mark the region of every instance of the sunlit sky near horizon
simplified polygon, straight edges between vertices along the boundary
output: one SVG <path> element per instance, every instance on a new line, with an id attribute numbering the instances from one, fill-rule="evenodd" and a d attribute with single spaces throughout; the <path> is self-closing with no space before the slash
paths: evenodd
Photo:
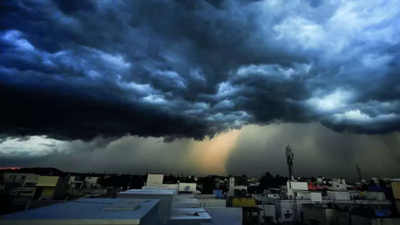
<path id="1" fill-rule="evenodd" d="M 364 177 L 394 177 L 399 176 L 399 166 L 400 155 L 397 149 L 400 139 L 398 134 L 379 136 L 337 133 L 330 130 L 316 123 L 312 124 L 278 124 L 267 126 L 246 126 L 239 130 L 234 130 L 221 134 L 214 138 L 201 141 L 196 141 L 188 139 L 181 139 L 168 143 L 163 142 L 161 138 L 140 138 L 136 136 L 126 136 L 112 140 L 97 138 L 90 142 L 76 141 L 72 142 L 36 137 L 21 141 L 11 140 L 3 142 L 0 148 L 0 164 L 4 166 L 40 167 L 55 167 L 65 171 L 76 172 L 98 172 L 143 174 L 147 171 L 159 173 L 181 173 L 197 175 L 217 174 L 222 175 L 236 174 L 234 175 L 246 174 L 253 177 L 259 177 L 266 171 L 286 176 L 287 170 L 284 146 L 289 143 L 294 146 L 295 161 L 294 166 L 296 176 L 339 176 L 352 180 L 356 179 L 357 175 L 355 164 L 360 164 Z"/>

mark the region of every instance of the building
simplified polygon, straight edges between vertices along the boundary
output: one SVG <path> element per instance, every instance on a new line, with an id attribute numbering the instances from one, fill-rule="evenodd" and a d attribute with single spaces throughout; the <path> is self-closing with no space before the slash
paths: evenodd
<path id="1" fill-rule="evenodd" d="M 366 209 L 365 206 L 354 206 L 342 207 L 335 205 L 333 205 L 330 207 L 319 205 L 303 205 L 303 218 L 304 224 L 311 225 L 315 224 L 326 225 L 336 224 L 341 225 L 377 225 L 384 224 L 388 225 L 395 224 L 400 224 L 400 218 L 394 217 L 392 212 L 389 207 L 377 207 L 369 206 Z"/>
<path id="2" fill-rule="evenodd" d="M 229 197 L 240 196 L 246 196 L 248 187 L 247 186 L 248 184 L 247 177 L 243 176 L 244 177 L 238 177 L 233 176 L 229 177 L 229 188 L 227 196 Z"/>
<path id="3" fill-rule="evenodd" d="M 164 176 L 163 174 L 148 174 L 147 179 L 146 185 L 144 186 L 150 186 L 163 184 L 163 180 Z"/>
<path id="4" fill-rule="evenodd" d="M 355 206 L 359 205 L 380 206 L 384 207 L 386 206 L 390 206 L 391 202 L 387 200 L 351 200 L 341 199 L 342 197 L 340 194 L 337 199 L 331 196 L 327 198 L 315 197 L 311 199 L 292 199 L 286 198 L 282 199 L 272 198 L 262 195 L 253 195 L 259 205 L 275 205 L 276 213 L 276 220 L 283 222 L 300 222 L 304 219 L 303 212 L 303 206 L 308 205 L 335 204 L 342 207 Z"/>
<path id="5" fill-rule="evenodd" d="M 276 217 L 276 212 L 275 205 L 271 204 L 261 204 L 263 205 L 258 205 L 256 206 L 260 209 L 259 220 L 261 224 L 270 224 L 275 222 L 275 223 L 277 222 Z"/>
<path id="6" fill-rule="evenodd" d="M 305 213 L 310 214 L 307 216 L 313 218 L 305 223 L 311 224 L 313 219 L 315 219 L 313 213 L 317 213 L 319 217 L 316 220 L 321 224 L 331 224 L 333 209 L 319 206 L 335 205 L 339 209 L 351 208 L 368 207 L 373 209 L 384 208 L 392 205 L 391 201 L 386 200 L 384 192 L 378 191 L 371 191 L 361 192 L 357 190 L 348 190 L 346 189 L 352 186 L 347 185 L 344 179 L 329 178 L 319 177 L 315 183 L 300 182 L 292 181 L 287 182 L 286 190 L 287 190 L 286 196 L 282 195 L 272 196 L 269 192 L 262 195 L 252 195 L 257 201 L 259 206 L 268 207 L 275 206 L 276 215 L 273 219 L 279 222 L 305 222 Z M 310 205 L 307 209 L 303 208 L 304 205 Z M 335 215 L 339 214 L 339 211 L 335 211 Z M 264 210 L 265 215 L 270 214 Z M 314 207 L 310 213 L 310 207 Z M 306 213 L 304 210 L 309 210 Z"/>
<path id="7" fill-rule="evenodd" d="M 67 191 L 69 196 L 74 198 L 78 197 L 89 196 L 97 195 L 108 196 L 115 196 L 120 190 L 116 187 L 112 187 L 102 188 L 99 183 L 100 179 L 100 177 L 84 176 L 69 176 L 68 180 Z"/>
<path id="8" fill-rule="evenodd" d="M 396 200 L 400 200 L 400 180 L 398 181 L 393 181 L 392 180 L 391 185 L 393 192 L 394 197 Z"/>
<path id="9" fill-rule="evenodd" d="M 329 190 L 338 191 L 346 191 L 347 189 L 347 185 L 345 179 L 336 178 L 332 178 L 330 182 L 327 183 L 331 186 L 328 187 Z"/>
<path id="10" fill-rule="evenodd" d="M 42 176 L 34 174 L 28 173 L 4 173 L 2 176 L 4 189 L 7 189 L 7 186 L 12 186 L 8 190 L 10 194 L 22 198 L 38 199 L 41 200 L 43 199 L 48 200 L 53 199 L 54 196 L 61 196 L 64 192 L 66 185 L 62 177 L 54 176 Z"/>
<path id="11" fill-rule="evenodd" d="M 142 189 L 164 189 L 175 190 L 177 193 L 179 189 L 179 184 L 154 184 L 150 186 L 143 186 Z"/>
<path id="12" fill-rule="evenodd" d="M 384 192 L 368 191 L 366 191 L 365 194 L 365 198 L 368 200 L 386 200 L 386 197 Z"/>
<path id="13" fill-rule="evenodd" d="M 327 197 L 332 200 L 350 200 L 350 196 L 349 192 L 345 191 L 327 191 Z"/>
<path id="14" fill-rule="evenodd" d="M 191 193 L 195 193 L 196 191 L 197 184 L 195 183 L 179 183 L 179 192 Z"/>
<path id="15" fill-rule="evenodd" d="M 175 194 L 176 190 L 170 189 L 162 189 L 162 185 L 159 189 L 155 188 L 147 189 L 132 189 L 127 191 L 121 192 L 117 194 L 117 198 L 124 199 L 143 199 L 141 198 L 150 199 L 160 199 L 160 204 L 158 210 L 158 219 L 160 224 L 195 224 L 208 223 L 212 221 L 211 217 L 207 213 L 204 208 L 199 208 L 200 204 L 196 199 L 192 199 L 190 195 L 178 196 L 177 198 Z"/>
<path id="16" fill-rule="evenodd" d="M 400 179 L 396 179 L 392 181 L 391 184 L 392 189 L 394 198 L 394 202 L 395 202 L 398 213 L 399 215 L 400 213 Z"/>
<path id="17" fill-rule="evenodd" d="M 311 225 L 315 223 L 317 223 L 321 225 L 340 224 L 347 225 L 349 221 L 349 213 L 333 209 L 333 208 L 320 207 L 317 205 L 310 205 L 306 204 L 304 205 L 303 206 L 303 220 L 304 224 Z"/>
<path id="18" fill-rule="evenodd" d="M 287 182 L 287 195 L 289 199 L 298 199 L 303 197 L 304 199 L 304 196 L 309 196 L 308 185 L 307 182 L 300 182 L 291 181 Z M 309 197 L 307 198 L 310 199 Z"/>
<path id="19" fill-rule="evenodd" d="M 142 189 L 149 190 L 173 190 L 174 192 L 174 207 L 177 208 L 190 208 L 199 207 L 200 203 L 197 200 L 194 195 L 188 194 L 182 195 L 178 195 L 179 191 L 179 184 L 162 184 L 160 185 L 146 186 L 142 187 Z"/>
<path id="20" fill-rule="evenodd" d="M 129 200 L 125 199 L 83 199 L 81 200 L 73 201 L 25 211 L 11 214 L 0 217 L 0 223 L 3 225 L 25 225 L 50 224 L 54 225 L 61 224 L 69 224 L 73 225 L 88 224 L 94 225 L 107 224 L 112 225 L 117 224 L 148 225 L 157 224 L 157 211 L 159 200 L 153 199 L 145 199 L 137 200 L 133 199 Z"/>
<path id="21" fill-rule="evenodd" d="M 204 223 L 209 224 L 212 220 L 211 216 L 209 215 L 207 211 L 201 208 L 177 208 L 179 209 L 174 209 L 171 213 L 169 217 L 168 225 L 179 225 L 183 224 L 200 225 Z"/>
<path id="22" fill-rule="evenodd" d="M 33 196 L 36 190 L 36 184 L 40 176 L 39 175 L 23 173 L 7 173 L 3 174 L 3 190 L 9 191 L 10 195 L 17 196 L 23 198 L 33 198 Z"/>
<path id="23" fill-rule="evenodd" d="M 212 223 L 202 223 L 202 225 L 242 225 L 243 218 L 242 209 L 240 208 L 235 208 L 215 207 L 208 207 L 204 209 L 208 212 L 208 213 L 212 219 Z"/>
<path id="24" fill-rule="evenodd" d="M 98 184 L 100 177 L 91 177 L 89 176 L 85 178 L 84 183 L 85 181 L 85 186 L 90 189 L 91 188 L 96 187 Z"/>
<path id="25" fill-rule="evenodd" d="M 217 225 L 222 224 L 241 225 L 244 218 L 242 208 L 226 208 L 226 201 L 223 199 L 216 199 L 214 195 L 205 195 L 198 199 L 199 195 L 189 193 L 179 194 L 179 184 L 157 184 L 153 181 L 152 186 L 144 186 L 143 189 L 133 189 L 118 193 L 115 199 L 104 199 L 92 198 L 66 202 L 52 201 L 30 201 L 30 203 L 43 202 L 48 202 L 54 204 L 52 205 L 26 211 L 1 217 L 0 218 L 0 224 L 90 224 L 94 225 L 99 224 L 162 224 L 173 225 L 177 224 L 188 225 Z M 53 197 L 59 180 L 57 177 L 44 177 L 39 179 L 35 187 L 43 188 L 41 198 L 44 192 L 50 192 L 44 188 L 53 188 Z M 79 179 L 67 177 L 65 184 L 71 184 L 84 178 Z"/>
<path id="26" fill-rule="evenodd" d="M 391 213 L 393 213 L 388 209 L 371 209 L 367 210 L 363 209 L 364 210 L 360 210 L 352 212 L 351 212 L 350 216 L 350 220 L 352 225 L 396 225 L 400 224 L 400 218 L 396 217 L 393 217 Z"/>
<path id="27" fill-rule="evenodd" d="M 68 180 L 58 176 L 40 176 L 36 184 L 36 188 L 34 196 L 34 199 L 45 200 L 50 200 L 54 198 L 54 197 L 58 197 L 63 195 L 66 188 L 67 183 Z"/>
<path id="28" fill-rule="evenodd" d="M 348 190 L 348 192 L 351 200 L 352 199 L 360 199 L 361 197 L 361 192 L 358 190 Z"/>
<path id="29" fill-rule="evenodd" d="M 179 186 L 186 187 L 181 185 L 189 183 L 181 183 L 179 184 L 167 184 L 148 186 L 142 187 L 142 190 L 131 190 L 119 193 L 116 197 L 123 197 L 128 198 L 132 197 L 132 193 L 136 191 L 137 198 L 141 196 L 141 191 L 158 190 L 158 192 L 171 191 L 176 193 L 173 195 L 161 196 L 157 197 L 155 193 L 153 197 L 161 199 L 160 208 L 171 209 L 168 219 L 168 224 L 207 224 L 211 225 L 224 224 L 238 225 L 242 224 L 243 218 L 242 208 L 226 208 L 226 199 L 216 199 L 216 195 L 204 195 L 188 192 L 179 192 Z M 196 187 L 192 186 L 193 190 Z M 162 212 L 166 210 L 161 209 Z"/>
<path id="30" fill-rule="evenodd" d="M 79 176 L 70 176 L 69 179 L 68 183 L 70 191 L 71 190 L 82 189 L 84 187 L 85 181 L 83 177 Z"/>
<path id="31" fill-rule="evenodd" d="M 175 199 L 174 198 L 175 194 L 175 190 L 155 189 L 131 189 L 117 194 L 117 198 L 134 199 L 156 199 L 160 200 L 160 205 L 158 211 L 158 219 L 159 217 L 161 223 L 165 223 L 169 220 L 169 216 L 171 213 L 172 207 L 174 203 Z"/>
<path id="32" fill-rule="evenodd" d="M 21 186 L 35 186 L 36 181 L 37 182 L 39 175 L 37 175 L 30 173 L 8 173 L 8 172 L 2 174 L 0 179 L 3 181 L 1 182 L 5 184 L 10 183 L 16 183 L 20 185 Z"/>
<path id="33" fill-rule="evenodd" d="M 142 189 L 151 189 L 156 190 L 160 189 L 165 190 L 174 190 L 175 192 L 175 198 L 178 194 L 179 189 L 179 185 L 177 184 L 154 184 L 151 186 L 143 186 Z"/>
<path id="34" fill-rule="evenodd" d="M 32 175 L 26 176 L 25 180 L 22 185 L 24 187 L 32 187 L 36 186 L 37 183 L 39 179 L 40 175 L 36 175 L 34 174 Z"/>
<path id="35" fill-rule="evenodd" d="M 20 198 L 25 198 L 32 199 L 34 196 L 36 189 L 36 187 L 28 187 L 20 186 L 22 187 L 18 187 L 11 190 L 10 193 L 11 195 L 18 196 Z"/>
<path id="36" fill-rule="evenodd" d="M 201 208 L 201 204 L 197 198 L 193 195 L 188 195 L 184 194 L 186 195 L 179 195 L 175 197 L 175 199 L 173 207 L 176 208 Z"/>

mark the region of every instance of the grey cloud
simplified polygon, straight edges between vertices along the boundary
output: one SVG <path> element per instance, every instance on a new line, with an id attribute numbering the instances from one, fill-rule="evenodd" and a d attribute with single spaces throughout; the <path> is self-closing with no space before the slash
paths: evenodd
<path id="1" fill-rule="evenodd" d="M 14 153 L 0 154 L 0 165 L 3 167 L 9 166 L 30 167 L 56 167 L 65 171 L 90 172 L 94 171 L 99 172 L 108 171 L 106 172 L 129 173 L 133 174 L 137 173 L 144 174 L 147 168 L 151 172 L 173 172 L 202 173 L 199 169 L 194 166 L 194 160 L 187 159 L 187 150 L 194 141 L 187 140 L 181 140 L 170 143 L 157 142 L 158 138 L 142 138 L 130 136 L 125 136 L 116 140 L 108 141 L 107 144 L 103 144 L 104 139 L 98 138 L 89 142 L 74 141 L 74 143 L 68 142 L 56 143 L 51 152 L 39 149 L 34 149 L 45 153 L 35 156 L 28 156 L 22 151 L 18 151 Z M 5 151 L 1 147 L 0 152 Z M 31 150 L 36 146 L 31 146 Z"/>
<path id="2" fill-rule="evenodd" d="M 288 1 L 151 1 L 121 1 L 110 4 L 106 1 L 1 1 L 0 56 L 0 99 L 6 107 L 0 118 L 0 133 L 10 136 L 43 135 L 60 139 L 78 139 L 89 140 L 99 135 L 106 137 L 118 137 L 129 134 L 145 137 L 163 137 L 168 142 L 178 138 L 192 138 L 200 140 L 231 129 L 238 129 L 247 124 L 263 125 L 290 122 L 306 123 L 319 122 L 335 131 L 374 134 L 398 132 L 400 108 L 397 102 L 400 95 L 399 80 L 399 30 L 397 23 L 399 16 L 398 1 L 329 2 L 320 0 Z"/>
<path id="3" fill-rule="evenodd" d="M 164 136 L 163 142 L 165 143 L 169 143 L 174 141 L 176 139 L 174 137 L 170 136 L 166 136 L 165 138 Z"/>
<path id="4" fill-rule="evenodd" d="M 309 3 L 311 7 L 316 8 L 320 7 L 323 3 L 325 1 L 321 0 L 309 0 Z"/>

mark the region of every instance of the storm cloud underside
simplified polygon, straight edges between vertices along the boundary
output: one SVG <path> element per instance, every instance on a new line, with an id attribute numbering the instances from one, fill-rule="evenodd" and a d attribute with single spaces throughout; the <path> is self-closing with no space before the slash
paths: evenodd
<path id="1" fill-rule="evenodd" d="M 51 166 L 66 170 L 142 173 L 147 169 L 156 172 L 171 172 L 237 174 L 260 175 L 267 170 L 285 175 L 286 170 L 283 147 L 290 142 L 295 148 L 295 172 L 299 175 L 335 175 L 355 177 L 354 164 L 359 163 L 366 176 L 398 176 L 399 167 L 400 91 L 400 0 L 365 0 L 361 1 L 317 0 L 280 1 L 276 0 L 203 0 L 147 1 L 71 0 L 4 0 L 0 5 L 0 166 Z"/>
<path id="2" fill-rule="evenodd" d="M 165 137 L 165 141 L 172 141 L 176 138 L 193 138 L 197 140 L 250 124 L 267 125 L 273 123 L 299 123 L 317 122 L 336 131 L 373 134 L 382 134 L 398 131 L 400 124 L 400 88 L 399 1 L 327 1 L 227 1 L 52 1 L 1 1 L 0 60 L 0 100 L 3 106 L 0 121 L 0 133 L 7 137 L 18 136 L 43 135 L 58 139 L 77 139 L 90 140 L 96 136 L 119 137 L 128 134 L 146 137 Z"/>

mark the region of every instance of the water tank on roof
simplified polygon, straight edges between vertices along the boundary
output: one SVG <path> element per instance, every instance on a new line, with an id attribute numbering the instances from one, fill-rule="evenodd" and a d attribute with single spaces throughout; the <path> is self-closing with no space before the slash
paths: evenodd
<path id="1" fill-rule="evenodd" d="M 185 192 L 189 192 L 190 190 L 190 186 L 188 185 L 187 184 L 184 188 Z"/>

